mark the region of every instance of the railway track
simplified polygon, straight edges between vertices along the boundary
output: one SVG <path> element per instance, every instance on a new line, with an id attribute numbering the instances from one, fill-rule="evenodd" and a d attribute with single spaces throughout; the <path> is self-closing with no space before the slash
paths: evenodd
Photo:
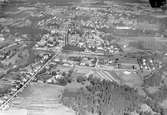
<path id="1" fill-rule="evenodd" d="M 55 55 L 42 66 L 41 67 L 30 79 L 26 82 L 25 83 L 22 87 L 17 90 L 12 96 L 3 103 L 0 105 L 0 110 L 4 110 L 8 104 L 9 102 L 10 104 L 10 100 L 11 102 L 14 98 L 15 97 L 16 97 L 18 93 L 23 91 L 26 86 L 35 78 L 37 74 L 49 64 L 56 56 L 60 55 L 60 52 L 57 52 Z"/>

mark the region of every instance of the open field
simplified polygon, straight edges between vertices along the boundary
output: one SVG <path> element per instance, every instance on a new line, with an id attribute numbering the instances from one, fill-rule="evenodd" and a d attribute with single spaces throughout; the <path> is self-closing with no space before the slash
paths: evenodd
<path id="1" fill-rule="evenodd" d="M 28 115 L 53 115 L 57 114 L 68 115 L 75 115 L 75 112 L 62 105 L 60 102 L 63 89 L 63 87 L 55 85 L 43 84 L 37 83 L 33 83 L 20 94 L 17 97 L 13 102 L 11 106 L 11 109 L 14 110 L 26 110 L 28 113 Z"/>

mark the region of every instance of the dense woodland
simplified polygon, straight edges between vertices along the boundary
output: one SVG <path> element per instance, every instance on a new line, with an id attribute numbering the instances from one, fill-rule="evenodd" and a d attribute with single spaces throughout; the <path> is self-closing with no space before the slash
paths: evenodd
<path id="1" fill-rule="evenodd" d="M 136 90 L 133 89 L 126 86 L 119 86 L 118 84 L 104 80 L 103 81 L 91 77 L 87 79 L 83 78 L 80 78 L 76 81 L 83 84 L 87 82 L 88 81 L 91 83 L 79 89 L 76 89 L 76 91 L 72 91 L 68 88 L 64 91 L 62 100 L 63 104 L 64 104 L 69 107 L 72 108 L 80 114 L 78 115 L 85 115 L 88 113 L 96 114 L 101 115 L 133 115 L 134 112 L 136 112 L 140 115 L 155 115 L 151 112 L 153 111 L 158 115 L 165 115 L 164 110 L 163 110 L 157 105 L 155 100 L 150 100 L 138 95 Z M 140 109 L 142 104 L 146 104 L 147 106 L 151 107 L 152 111 L 145 112 Z M 159 96 L 154 96 L 157 97 Z"/>

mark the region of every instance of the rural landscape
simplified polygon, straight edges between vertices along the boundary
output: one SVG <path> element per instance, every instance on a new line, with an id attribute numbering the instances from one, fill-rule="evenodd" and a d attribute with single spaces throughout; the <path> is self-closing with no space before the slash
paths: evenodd
<path id="1" fill-rule="evenodd" d="M 0 115 L 167 115 L 167 12 L 165 8 L 152 8 L 147 0 L 56 0 L 0 0 Z"/>

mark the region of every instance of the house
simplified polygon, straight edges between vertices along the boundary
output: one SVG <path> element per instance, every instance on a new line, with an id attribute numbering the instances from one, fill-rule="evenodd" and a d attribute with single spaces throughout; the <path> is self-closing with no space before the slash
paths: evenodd
<path id="1" fill-rule="evenodd" d="M 50 83 L 56 83 L 57 82 L 55 78 L 53 77 L 49 79 L 45 82 Z"/>
<path id="2" fill-rule="evenodd" d="M 5 37 L 4 39 L 3 34 L 0 34 L 0 40 L 1 42 L 5 40 Z"/>
<path id="3" fill-rule="evenodd" d="M 3 104 L 4 102 L 4 100 L 2 99 L 0 99 L 0 104 Z"/>
<path id="4" fill-rule="evenodd" d="M 140 69 L 145 70 L 152 71 L 150 70 L 155 70 L 156 66 L 155 68 L 155 63 L 153 59 L 149 57 L 140 57 L 142 58 L 138 58 L 138 62 L 140 67 Z"/>
<path id="5" fill-rule="evenodd" d="M 17 88 L 12 88 L 10 89 L 12 92 L 16 92 L 17 90 Z"/>
<path id="6" fill-rule="evenodd" d="M 56 62 L 60 62 L 60 58 L 54 58 L 55 63 Z"/>
<path id="7" fill-rule="evenodd" d="M 55 79 L 60 79 L 64 77 L 64 76 L 57 74 L 59 75 L 53 76 Z"/>

